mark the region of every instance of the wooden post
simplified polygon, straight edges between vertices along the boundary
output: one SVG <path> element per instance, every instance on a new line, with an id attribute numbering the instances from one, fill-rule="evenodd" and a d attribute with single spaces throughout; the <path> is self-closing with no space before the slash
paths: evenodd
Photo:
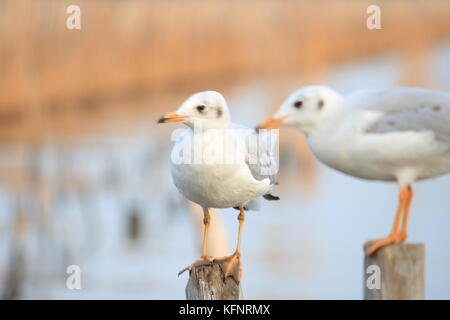
<path id="1" fill-rule="evenodd" d="M 364 270 L 364 300 L 419 300 L 424 299 L 424 262 L 425 248 L 424 244 L 405 244 L 401 244 L 389 245 L 380 249 L 369 257 L 365 257 Z"/>
<path id="2" fill-rule="evenodd" d="M 233 278 L 227 277 L 225 280 L 223 271 L 217 263 L 211 263 L 211 264 L 194 267 L 190 273 L 190 277 L 185 290 L 187 300 L 239 300 L 243 299 L 243 296 L 240 284 L 237 284 Z"/>

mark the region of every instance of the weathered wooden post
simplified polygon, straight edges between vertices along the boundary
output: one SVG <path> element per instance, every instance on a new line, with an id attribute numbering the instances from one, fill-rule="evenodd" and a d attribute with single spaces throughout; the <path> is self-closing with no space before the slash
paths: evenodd
<path id="1" fill-rule="evenodd" d="M 425 248 L 424 244 L 403 244 L 389 245 L 380 249 L 371 256 L 365 257 L 364 270 L 364 300 L 417 300 L 424 299 L 424 264 Z"/>
<path id="2" fill-rule="evenodd" d="M 220 266 L 216 263 L 211 263 L 211 264 L 194 267 L 190 273 L 189 280 L 186 287 L 186 299 L 191 300 L 239 300 L 243 299 L 243 296 L 240 284 L 237 284 L 235 280 L 231 277 L 224 278 L 224 274 Z"/>

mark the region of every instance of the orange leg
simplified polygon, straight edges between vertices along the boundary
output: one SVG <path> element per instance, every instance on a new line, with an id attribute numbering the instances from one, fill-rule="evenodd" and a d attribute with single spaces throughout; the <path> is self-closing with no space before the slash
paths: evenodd
<path id="1" fill-rule="evenodd" d="M 240 261 L 240 253 L 241 239 L 244 220 L 244 210 L 242 206 L 240 209 L 240 214 L 238 215 L 239 227 L 238 238 L 236 250 L 232 255 L 220 258 L 213 259 L 215 263 L 216 261 L 221 267 L 224 273 L 225 278 L 231 275 L 238 284 L 242 277 L 242 267 Z"/>
<path id="2" fill-rule="evenodd" d="M 409 215 L 411 204 L 413 197 L 413 191 L 411 187 L 409 186 L 408 185 L 407 190 L 408 192 L 407 197 L 404 214 L 403 217 L 402 225 L 400 233 L 400 237 L 401 241 L 405 241 L 407 237 L 407 228 Z"/>
<path id="3" fill-rule="evenodd" d="M 204 217 L 203 221 L 204 225 L 204 232 L 202 249 L 202 253 L 201 257 L 193 262 L 192 264 L 185 268 L 181 270 L 178 274 L 178 276 L 185 272 L 185 271 L 189 270 L 189 271 L 196 266 L 204 264 L 208 264 L 212 262 L 212 257 L 208 256 L 208 238 L 210 222 L 210 217 L 209 210 L 205 208 L 203 209 Z"/>
<path id="4" fill-rule="evenodd" d="M 406 233 L 408 218 L 409 211 L 412 198 L 412 188 L 409 186 L 400 189 L 399 203 L 394 222 L 390 235 L 386 238 L 373 240 L 368 241 L 365 245 L 365 252 L 367 256 L 372 254 L 380 248 L 390 244 L 402 242 L 406 239 Z M 399 227 L 403 216 L 401 232 L 399 232 Z"/>
<path id="5" fill-rule="evenodd" d="M 208 240 L 210 221 L 210 217 L 209 210 L 207 209 L 203 209 L 204 213 L 204 217 L 203 221 L 204 225 L 204 233 L 203 240 L 202 253 L 202 257 L 206 257 L 208 256 L 207 251 L 208 253 Z"/>

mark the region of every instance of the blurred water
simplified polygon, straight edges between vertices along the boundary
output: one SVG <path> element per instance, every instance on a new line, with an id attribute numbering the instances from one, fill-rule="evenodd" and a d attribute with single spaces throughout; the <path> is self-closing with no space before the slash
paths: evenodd
<path id="1" fill-rule="evenodd" d="M 171 144 L 169 137 L 174 127 L 159 127 L 137 115 L 131 130 L 99 133 L 70 145 L 57 139 L 33 146 L 1 145 L 0 172 L 3 178 L 0 187 L 0 207 L 4 213 L 0 217 L 0 293 L 5 297 L 27 298 L 96 299 L 183 299 L 187 273 L 177 278 L 177 272 L 199 256 L 198 237 L 201 232 L 182 198 L 172 184 L 168 166 Z M 368 239 L 388 235 L 394 215 L 398 191 L 395 185 L 357 180 L 318 164 L 318 180 L 309 192 L 297 175 L 283 169 L 277 193 L 283 199 L 278 202 L 266 202 L 261 211 L 247 214 L 243 238 L 244 294 L 249 299 L 279 298 L 294 299 L 358 299 L 362 298 L 363 260 L 362 244 Z M 450 253 L 444 245 L 450 241 L 450 196 L 450 176 L 417 184 L 409 228 L 409 242 L 426 242 L 426 298 L 450 299 L 450 278 L 446 271 L 450 265 Z M 396 85 L 401 77 L 400 56 L 394 54 L 336 67 L 326 75 L 324 82 L 342 91 L 367 87 Z M 269 81 L 252 81 L 241 84 L 227 94 L 234 121 L 252 126 L 273 111 L 274 92 Z M 450 91 L 450 43 L 436 48 L 430 60 L 431 87 Z M 228 209 L 218 213 L 224 220 L 228 235 L 228 247 L 233 248 L 237 231 L 236 210 Z M 82 271 L 82 290 L 68 290 L 65 285 L 67 265 L 78 264 Z M 284 87 L 294 89 L 307 83 L 300 77 L 286 82 Z M 286 146 L 297 142 L 287 138 L 292 132 L 282 129 L 281 138 Z M 289 149 L 282 151 L 282 156 L 293 157 Z M 5 289 L 13 287 L 13 293 Z"/>

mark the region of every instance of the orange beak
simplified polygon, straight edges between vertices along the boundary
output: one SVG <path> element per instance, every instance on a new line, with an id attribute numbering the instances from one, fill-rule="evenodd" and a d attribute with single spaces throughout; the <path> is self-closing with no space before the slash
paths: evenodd
<path id="1" fill-rule="evenodd" d="M 282 117 L 277 119 L 271 117 L 269 118 L 268 118 L 259 124 L 258 128 L 263 129 L 271 129 L 280 127 L 283 123 L 286 117 Z"/>
<path id="2" fill-rule="evenodd" d="M 177 122 L 181 122 L 188 118 L 187 116 L 183 116 L 178 114 L 174 112 L 170 113 L 169 113 L 161 117 L 158 121 L 158 123 L 162 123 Z"/>

